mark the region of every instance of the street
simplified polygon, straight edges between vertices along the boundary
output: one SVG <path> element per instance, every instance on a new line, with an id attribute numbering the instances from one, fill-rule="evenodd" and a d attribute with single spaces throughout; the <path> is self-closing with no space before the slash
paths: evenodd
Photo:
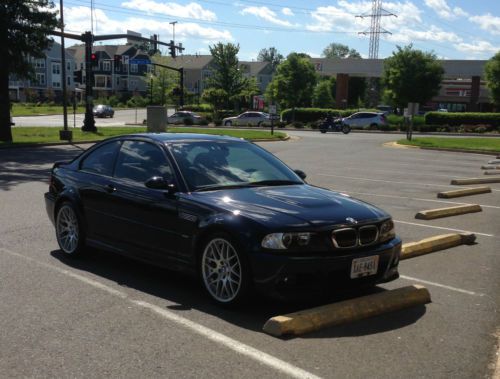
<path id="1" fill-rule="evenodd" d="M 474 232 L 478 238 L 474 246 L 461 246 L 400 262 L 400 279 L 379 287 L 389 289 L 415 284 L 425 285 L 433 296 L 430 304 L 319 331 L 296 338 L 278 339 L 262 333 L 262 326 L 268 318 L 318 304 L 279 302 L 256 294 L 243 308 L 228 310 L 213 305 L 197 282 L 181 275 L 96 250 L 87 259 L 71 260 L 59 251 L 53 226 L 47 217 L 43 196 L 48 187 L 48 178 L 53 162 L 72 158 L 87 146 L 58 146 L 0 150 L 0 343 L 2 347 L 0 366 L 1 377 L 114 377 L 118 378 L 157 377 L 232 377 L 417 378 L 481 378 L 491 376 L 495 365 L 500 321 L 500 255 L 500 184 L 491 184 L 492 193 L 447 200 L 437 198 L 436 192 L 460 188 L 449 184 L 451 179 L 483 176 L 480 168 L 493 156 L 389 147 L 382 145 L 400 137 L 386 134 L 292 132 L 292 140 L 284 142 L 266 142 L 260 143 L 291 167 L 305 171 L 308 183 L 346 193 L 381 207 L 394 217 L 397 232 L 405 243 L 436 235 L 460 231 Z M 483 212 L 427 221 L 414 219 L 418 211 L 460 204 L 481 204 Z M 62 116 L 14 118 L 15 125 L 62 126 Z M 135 110 L 117 111 L 114 119 L 97 119 L 97 125 L 122 125 L 135 117 Z M 145 116 L 143 109 L 138 116 L 139 124 Z"/>

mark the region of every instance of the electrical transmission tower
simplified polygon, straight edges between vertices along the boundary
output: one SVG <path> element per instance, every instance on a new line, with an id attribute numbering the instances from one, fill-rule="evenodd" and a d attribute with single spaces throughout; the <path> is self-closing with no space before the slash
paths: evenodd
<path id="1" fill-rule="evenodd" d="M 372 0 L 372 10 L 371 14 L 365 14 L 355 16 L 360 18 L 371 17 L 371 24 L 370 29 L 366 31 L 360 32 L 357 34 L 370 35 L 369 52 L 369 59 L 378 59 L 379 44 L 380 34 L 393 34 L 380 26 L 381 17 L 386 16 L 393 16 L 397 17 L 398 16 L 382 8 L 382 0 Z"/>

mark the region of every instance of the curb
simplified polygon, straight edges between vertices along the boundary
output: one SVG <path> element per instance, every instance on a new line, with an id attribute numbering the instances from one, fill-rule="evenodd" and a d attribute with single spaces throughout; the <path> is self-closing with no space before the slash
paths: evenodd
<path id="1" fill-rule="evenodd" d="M 479 194 L 487 193 L 491 193 L 492 192 L 490 187 L 473 187 L 475 188 L 471 188 L 449 191 L 443 192 L 439 192 L 437 195 L 438 198 L 453 198 L 472 195 Z"/>
<path id="2" fill-rule="evenodd" d="M 393 141 L 395 142 L 388 142 L 383 144 L 383 146 L 398 148 L 404 147 L 405 148 L 414 148 L 424 150 L 443 151 L 464 153 L 468 153 L 488 155 L 493 155 L 497 154 L 497 152 L 489 151 L 491 152 L 480 150 L 461 149 L 447 148 L 422 147 L 421 146 L 407 145 L 397 143 L 397 141 Z M 470 136 L 473 137 L 475 136 Z"/>
<path id="3" fill-rule="evenodd" d="M 479 184 L 496 183 L 500 183 L 500 178 L 467 178 L 465 179 L 454 179 L 451 181 L 451 185 L 460 185 Z"/>
<path id="4" fill-rule="evenodd" d="M 463 205 L 451 207 L 441 208 L 429 210 L 419 211 L 415 216 L 416 219 L 429 220 L 445 217 L 460 215 L 470 213 L 481 212 L 482 210 L 480 205 L 475 204 L 473 205 Z"/>
<path id="5" fill-rule="evenodd" d="M 438 251 L 465 244 L 469 245 L 475 243 L 476 236 L 471 233 L 462 233 L 460 234 L 454 233 L 450 234 L 440 235 L 421 240 L 417 242 L 412 242 L 403 244 L 401 253 L 400 260 L 408 259 Z"/>
<path id="6" fill-rule="evenodd" d="M 288 314 L 276 316 L 269 319 L 263 327 L 263 331 L 271 335 L 278 337 L 286 335 L 298 336 L 309 332 L 316 331 L 332 326 L 348 323 L 390 312 L 397 311 L 406 308 L 426 304 L 431 302 L 430 292 L 424 287 L 419 285 L 413 285 L 370 295 L 369 295 Z"/>

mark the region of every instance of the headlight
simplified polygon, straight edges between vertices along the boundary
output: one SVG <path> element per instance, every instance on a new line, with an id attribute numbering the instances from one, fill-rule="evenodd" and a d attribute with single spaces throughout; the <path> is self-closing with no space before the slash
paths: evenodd
<path id="1" fill-rule="evenodd" d="M 309 244 L 310 240 L 311 234 L 307 232 L 302 232 L 298 233 L 274 233 L 266 235 L 261 242 L 261 246 L 268 249 L 282 250 L 287 249 L 293 244 L 296 244 L 300 246 L 305 246 Z"/>
<path id="2" fill-rule="evenodd" d="M 394 222 L 390 219 L 386 221 L 380 226 L 380 242 L 384 242 L 394 238 L 395 236 L 395 231 Z"/>

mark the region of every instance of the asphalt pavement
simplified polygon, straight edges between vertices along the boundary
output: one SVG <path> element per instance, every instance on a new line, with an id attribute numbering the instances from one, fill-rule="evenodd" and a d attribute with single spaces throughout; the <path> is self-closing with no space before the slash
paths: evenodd
<path id="1" fill-rule="evenodd" d="M 426 285 L 433 297 L 430 304 L 312 333 L 298 338 L 280 339 L 265 335 L 261 329 L 268 317 L 310 307 L 313 303 L 284 303 L 256 295 L 243 308 L 234 310 L 221 309 L 210 302 L 195 281 L 172 272 L 138 263 L 101 251 L 93 251 L 90 257 L 82 260 L 69 260 L 59 251 L 52 226 L 45 212 L 43 198 L 51 165 L 55 160 L 71 159 L 86 146 L 65 146 L 0 150 L 0 377 L 233 377 L 418 378 L 479 378 L 492 376 L 498 339 L 500 294 L 500 258 L 498 254 L 500 237 L 500 184 L 491 184 L 492 193 L 448 200 L 436 198 L 437 192 L 459 188 L 450 184 L 451 178 L 484 177 L 480 169 L 492 156 L 385 147 L 382 143 L 394 140 L 395 136 L 380 134 L 326 134 L 292 131 L 294 138 L 286 142 L 261 143 L 291 167 L 305 171 L 311 184 L 344 192 L 379 206 L 393 215 L 398 233 L 405 243 L 455 231 L 472 231 L 478 236 L 474 246 L 463 246 L 400 262 L 401 279 L 379 287 L 389 289 L 414 284 Z M 415 220 L 417 211 L 463 203 L 481 204 L 483 212 L 430 221 Z"/>

